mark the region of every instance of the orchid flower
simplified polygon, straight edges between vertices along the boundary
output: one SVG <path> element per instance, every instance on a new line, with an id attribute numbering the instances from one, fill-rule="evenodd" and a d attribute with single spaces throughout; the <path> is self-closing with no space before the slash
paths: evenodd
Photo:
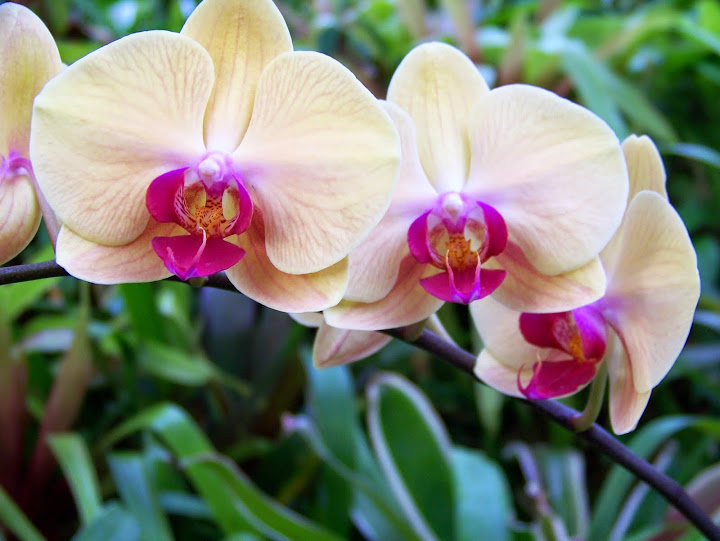
<path id="1" fill-rule="evenodd" d="M 62 69 L 62 63 L 55 43 L 49 31 L 38 17 L 31 11 L 23 6 L 12 3 L 0 4 L 0 234 L 0 264 L 7 262 L 21 252 L 33 238 L 39 226 L 41 213 L 35 191 L 28 147 L 33 100 L 48 80 Z"/>
<path id="2" fill-rule="evenodd" d="M 400 132 L 403 155 L 399 184 L 386 216 L 361 245 L 352 252 L 349 285 L 342 302 L 324 312 L 327 323 L 340 328 L 375 330 L 411 324 L 432 315 L 445 301 L 467 304 L 492 294 L 501 302 L 517 310 L 559 311 L 597 300 L 605 289 L 605 279 L 597 255 L 620 223 L 629 185 L 620 144 L 610 128 L 591 112 L 550 92 L 526 85 L 511 85 L 490 90 L 472 62 L 458 50 L 441 42 L 418 45 L 402 62 L 391 80 L 386 108 Z"/>
<path id="3" fill-rule="evenodd" d="M 623 144 L 630 180 L 629 203 L 621 226 L 599 256 L 607 277 L 607 290 L 602 298 L 582 307 L 558 313 L 534 314 L 516 312 L 489 298 L 470 305 L 470 310 L 485 346 L 476 363 L 475 372 L 478 377 L 503 393 L 535 399 L 553 398 L 574 393 L 592 380 L 600 363 L 607 363 L 610 389 L 609 396 L 611 425 L 616 433 L 625 433 L 634 429 L 647 404 L 651 392 L 669 371 L 685 343 L 699 296 L 699 280 L 696 255 L 684 224 L 667 200 L 664 168 L 656 148 L 649 138 L 631 136 Z"/>
<path id="4" fill-rule="evenodd" d="M 225 270 L 238 289 L 259 302 L 283 311 L 317 311 L 339 302 L 347 283 L 347 255 L 379 221 L 388 207 L 397 177 L 400 147 L 394 124 L 375 99 L 348 70 L 322 53 L 293 52 L 288 29 L 279 11 L 270 0 L 205 0 L 194 10 L 180 33 L 150 31 L 127 36 L 94 52 L 75 63 L 49 84 L 35 102 L 31 151 L 39 183 L 64 223 L 57 242 L 57 262 L 76 277 L 99 284 L 158 280 L 174 274 L 185 280 Z"/>

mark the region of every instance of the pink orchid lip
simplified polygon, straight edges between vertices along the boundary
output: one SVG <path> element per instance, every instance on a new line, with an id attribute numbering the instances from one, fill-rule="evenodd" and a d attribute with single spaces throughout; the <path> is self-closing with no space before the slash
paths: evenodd
<path id="1" fill-rule="evenodd" d="M 508 234 L 506 225 L 500 213 L 491 206 L 456 192 L 449 192 L 441 196 L 434 207 L 421 214 L 410 226 L 408 232 L 408 244 L 410 251 L 418 262 L 432 265 L 444 271 L 420 280 L 421 285 L 429 293 L 444 301 L 467 304 L 491 294 L 503 281 L 506 275 L 505 270 L 482 269 L 481 265 L 491 257 L 500 254 L 506 247 Z"/>
<path id="2" fill-rule="evenodd" d="M 227 237 L 243 233 L 249 227 L 253 212 L 253 204 L 250 196 L 242 181 L 242 176 L 233 170 L 231 162 L 219 153 L 210 153 L 202 158 L 195 166 L 172 170 L 157 177 L 149 186 L 146 195 L 146 205 L 152 217 L 159 222 L 175 223 L 183 227 L 189 234 L 171 237 L 155 237 L 152 241 L 153 248 L 169 270 L 184 280 L 193 277 L 206 276 L 229 268 L 239 262 L 246 252 L 234 244 L 223 240 Z"/>
<path id="3" fill-rule="evenodd" d="M 561 360 L 550 359 L 533 363 L 533 376 L 525 387 L 521 384 L 520 378 L 523 368 L 518 371 L 517 385 L 519 389 L 528 399 L 545 399 L 571 394 L 587 383 L 595 376 L 597 365 L 602 359 L 605 353 L 607 342 L 607 334 L 606 323 L 600 311 L 593 305 L 589 305 L 567 312 L 539 314 L 521 313 L 519 320 L 520 330 L 526 341 L 538 347 L 553 348 L 550 357 L 563 356 Z"/>

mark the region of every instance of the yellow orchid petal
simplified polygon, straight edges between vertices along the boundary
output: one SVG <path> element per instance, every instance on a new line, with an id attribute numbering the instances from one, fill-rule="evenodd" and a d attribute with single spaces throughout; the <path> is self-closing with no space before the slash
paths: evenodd
<path id="1" fill-rule="evenodd" d="M 20 5 L 8 2 L 0 5 L 0 156 L 7 156 L 10 151 L 14 151 L 27 158 L 33 100 L 48 80 L 61 71 L 62 63 L 54 39 L 41 20 L 30 10 Z"/>
<path id="2" fill-rule="evenodd" d="M 641 191 L 630 203 L 622 228 L 618 233 L 620 237 L 620 255 L 611 267 L 603 260 L 608 278 L 608 290 L 603 301 L 603 314 L 620 336 L 626 348 L 631 364 L 635 389 L 639 393 L 646 393 L 658 384 L 672 366 L 685 343 L 699 296 L 699 280 L 696 255 L 684 224 L 672 206 L 660 195 L 651 191 Z"/>
<path id="3" fill-rule="evenodd" d="M 291 318 L 300 324 L 309 327 L 316 328 L 321 326 L 324 322 L 324 315 L 320 312 L 302 312 L 298 313 L 287 313 Z"/>
<path id="4" fill-rule="evenodd" d="M 438 195 L 427 179 L 419 160 L 414 126 L 408 114 L 394 104 L 387 102 L 381 102 L 397 127 L 401 140 L 402 158 L 398 182 L 389 209 L 383 218 L 363 242 L 350 253 L 350 275 L 344 299 L 367 303 L 378 301 L 387 295 L 396 282 L 401 262 L 409 252 L 407 237 L 410 225 L 417 217 L 434 204 Z"/>
<path id="5" fill-rule="evenodd" d="M 609 383 L 609 407 L 610 419 L 613 430 L 616 434 L 625 434 L 634 430 L 647 405 L 651 392 L 647 391 L 641 393 L 636 390 L 633 380 L 632 369 L 630 362 L 620 340 L 611 330 L 608 334 L 607 350 L 604 361 L 608 363 Z"/>
<path id="6" fill-rule="evenodd" d="M 427 318 L 438 310 L 445 303 L 426 292 L 419 283 L 420 279 L 437 271 L 437 269 L 417 263 L 411 255 L 407 255 L 401 264 L 397 280 L 392 290 L 381 300 L 371 303 L 363 303 L 344 300 L 337 305 L 324 311 L 326 322 L 333 327 L 367 331 L 388 329 L 412 324 Z"/>
<path id="7" fill-rule="evenodd" d="M 519 320 L 521 313 L 505 306 L 492 297 L 487 297 L 469 304 L 471 317 L 485 348 L 490 356 L 497 360 L 513 372 L 514 376 L 524 364 L 531 368 L 534 362 L 544 358 L 544 353 L 551 350 L 547 348 L 541 348 L 528 343 L 521 334 Z"/>
<path id="8" fill-rule="evenodd" d="M 667 194 L 665 186 L 666 176 L 662 160 L 657 149 L 651 139 L 646 136 L 638 137 L 632 134 L 623 142 L 622 147 L 628 169 L 630 188 L 628 198 L 628 205 L 636 194 L 643 190 L 650 190 L 659 194 L 667 200 Z M 620 235 L 615 234 L 601 252 L 600 256 L 606 267 L 612 267 L 616 264 L 616 260 L 620 255 L 621 244 Z M 618 230 L 622 229 L 622 225 Z"/>
<path id="9" fill-rule="evenodd" d="M 204 112 L 213 82 L 212 62 L 206 51 L 189 38 L 165 31 L 149 31 L 128 36 L 99 49 L 70 66 L 47 85 L 35 101 L 31 142 L 31 157 L 40 187 L 60 219 L 79 235 L 92 242 L 108 245 L 123 245 L 135 239 L 145 230 L 149 217 L 145 202 L 146 189 L 155 177 L 170 170 L 188 165 L 203 152 L 202 127 Z"/>
<path id="10" fill-rule="evenodd" d="M 627 165 L 630 185 L 628 199 L 629 203 L 639 191 L 646 190 L 656 191 L 667 200 L 666 177 L 664 166 L 658 150 L 651 139 L 647 135 L 640 136 L 632 135 L 623 140 L 622 147 Z"/>
<path id="11" fill-rule="evenodd" d="M 215 83 L 205 117 L 205 138 L 208 149 L 232 152 L 237 148 L 249 123 L 258 80 L 262 71 L 271 60 L 282 53 L 292 51 L 292 44 L 288 29 L 282 16 L 271 0 L 205 0 L 195 9 L 186 22 L 181 32 L 202 45 L 212 57 L 215 69 Z"/>
<path id="12" fill-rule="evenodd" d="M 112 284 L 136 282 L 149 282 L 164 279 L 171 275 L 152 247 L 151 242 L 155 236 L 169 236 L 186 233 L 181 227 L 170 223 L 158 223 L 151 219 L 140 236 L 128 244 L 120 246 L 112 246 L 102 245 L 89 241 L 76 233 L 65 224 L 60 230 L 56 246 L 57 262 L 73 276 L 82 280 L 99 284 Z"/>
<path id="13" fill-rule="evenodd" d="M 509 85 L 495 89 L 481 99 L 470 117 L 470 135 L 472 158 L 469 180 L 463 191 L 493 206 L 505 220 L 511 239 L 518 244 L 529 262 L 542 274 L 555 275 L 575 269 L 589 262 L 610 239 L 621 220 L 628 192 L 627 172 L 619 143 L 611 128 L 588 110 L 545 90 L 525 85 Z"/>
<path id="14" fill-rule="evenodd" d="M 504 364 L 495 358 L 487 349 L 483 349 L 477 359 L 474 369 L 475 375 L 482 381 L 491 387 L 506 395 L 518 397 L 523 397 L 518 386 L 518 368 L 511 367 Z M 521 381 L 527 381 L 532 375 L 532 363 L 522 370 Z"/>
<path id="15" fill-rule="evenodd" d="M 399 137 L 391 120 L 376 100 L 347 69 L 325 55 L 312 52 L 297 52 L 280 55 L 267 66 L 260 79 L 250 125 L 240 146 L 233 156 L 264 218 L 267 253 L 273 265 L 283 272 L 297 274 L 317 272 L 343 259 L 380 220 L 387 209 L 396 183 L 400 157 Z"/>
<path id="16" fill-rule="evenodd" d="M 490 90 L 475 66 L 462 52 L 444 43 L 435 42 L 420 45 L 411 51 L 399 65 L 391 81 L 388 92 L 388 101 L 398 105 L 410 114 L 417 129 L 419 156 L 429 180 L 439 193 L 447 191 L 460 191 L 467 178 L 470 164 L 470 151 L 468 135 L 468 124 L 471 110 L 477 101 Z"/>
<path id="17" fill-rule="evenodd" d="M 384 333 L 375 332 L 355 331 L 335 328 L 323 323 L 317 332 L 313 348 L 313 363 L 316 368 L 326 368 L 356 361 L 367 357 L 378 351 L 393 339 Z"/>
<path id="18" fill-rule="evenodd" d="M 0 181 L 0 264 L 4 264 L 22 251 L 30 242 L 38 229 L 41 217 L 32 181 L 28 176 L 20 175 Z"/>
<path id="19" fill-rule="evenodd" d="M 245 233 L 237 237 L 237 244 L 246 251 L 245 256 L 235 265 L 226 271 L 228 278 L 241 292 L 260 303 L 273 309 L 289 313 L 316 312 L 337 304 L 341 299 L 347 285 L 348 269 L 348 262 L 347 258 L 326 269 L 315 273 L 301 274 L 288 274 L 278 270 L 271 262 L 266 254 L 263 216 L 256 210 L 249 228 Z"/>
<path id="20" fill-rule="evenodd" d="M 502 253 L 489 260 L 483 267 L 490 269 L 496 268 L 507 270 L 507 275 L 501 285 L 493 293 L 494 299 L 514 310 L 539 313 L 560 312 L 574 309 L 596 301 L 603 296 L 606 286 L 605 273 L 598 257 L 578 269 L 554 276 L 549 276 L 539 273 L 529 262 L 517 245 L 510 242 Z"/>

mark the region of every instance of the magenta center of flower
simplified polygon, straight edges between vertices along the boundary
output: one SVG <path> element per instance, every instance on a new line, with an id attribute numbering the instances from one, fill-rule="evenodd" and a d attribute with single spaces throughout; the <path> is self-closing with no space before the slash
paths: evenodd
<path id="1" fill-rule="evenodd" d="M 527 342 L 541 348 L 551 348 L 546 358 L 533 364 L 533 374 L 527 385 L 523 386 L 520 380 L 521 369 L 518 374 L 518 388 L 529 399 L 545 399 L 571 394 L 587 383 L 595 376 L 598 363 L 602 360 L 605 353 L 607 341 L 607 330 L 605 321 L 599 311 L 590 305 L 567 312 L 542 314 L 522 313 L 519 319 L 520 331 Z"/>
<path id="2" fill-rule="evenodd" d="M 507 228 L 501 215 L 491 206 L 456 192 L 449 192 L 440 196 L 434 207 L 426 211 L 411 224 L 408 233 L 408 245 L 417 262 L 429 264 L 444 271 L 419 281 L 423 288 L 431 294 L 445 301 L 467 304 L 491 294 L 503 281 L 506 274 L 503 270 L 481 268 L 484 262 L 503 251 L 507 243 Z"/>
<path id="3" fill-rule="evenodd" d="M 175 223 L 185 229 L 188 235 L 152 238 L 153 248 L 169 270 L 184 280 L 192 277 L 205 276 L 227 269 L 237 263 L 245 253 L 239 246 L 224 239 L 232 235 L 241 234 L 249 227 L 253 210 L 252 200 L 243 183 L 242 175 L 236 172 L 230 157 L 221 153 L 209 153 L 192 166 L 170 171 L 156 178 L 149 187 L 146 196 L 146 205 L 153 218 L 159 222 Z"/>

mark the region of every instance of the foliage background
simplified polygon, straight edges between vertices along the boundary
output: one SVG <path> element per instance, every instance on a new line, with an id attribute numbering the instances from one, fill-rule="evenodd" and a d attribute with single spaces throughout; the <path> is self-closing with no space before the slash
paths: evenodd
<path id="1" fill-rule="evenodd" d="M 659 498 L 564 431 L 538 418 L 519 401 L 507 399 L 425 353 L 398 342 L 352 366 L 319 371 L 311 368 L 312 331 L 237 294 L 173 283 L 90 286 L 64 277 L 0 287 L 0 485 L 0 538 L 101 540 L 404 539 L 697 539 Z M 660 148 L 667 168 L 669 197 L 686 222 L 698 253 L 703 293 L 688 344 L 669 376 L 656 388 L 638 431 L 622 440 L 685 485 L 702 473 L 692 492 L 714 514 L 720 507 L 720 237 L 720 157 L 717 140 L 720 113 L 720 5 L 715 1 L 559 1 L 287 0 L 278 3 L 298 48 L 322 51 L 342 61 L 381 99 L 396 65 L 417 42 L 436 38 L 460 46 L 478 65 L 491 86 L 521 81 L 542 86 L 587 106 L 607 121 L 622 139 L 631 133 L 651 135 Z M 41 16 L 55 36 L 66 64 L 129 32 L 158 28 L 178 31 L 196 3 L 192 0 L 48 0 L 23 2 Z M 464 307 L 446 306 L 439 315 L 455 339 L 473 352 L 480 348 Z M 12 264 L 52 259 L 52 251 L 43 231 Z M 583 394 L 566 400 L 582 409 Z"/>

